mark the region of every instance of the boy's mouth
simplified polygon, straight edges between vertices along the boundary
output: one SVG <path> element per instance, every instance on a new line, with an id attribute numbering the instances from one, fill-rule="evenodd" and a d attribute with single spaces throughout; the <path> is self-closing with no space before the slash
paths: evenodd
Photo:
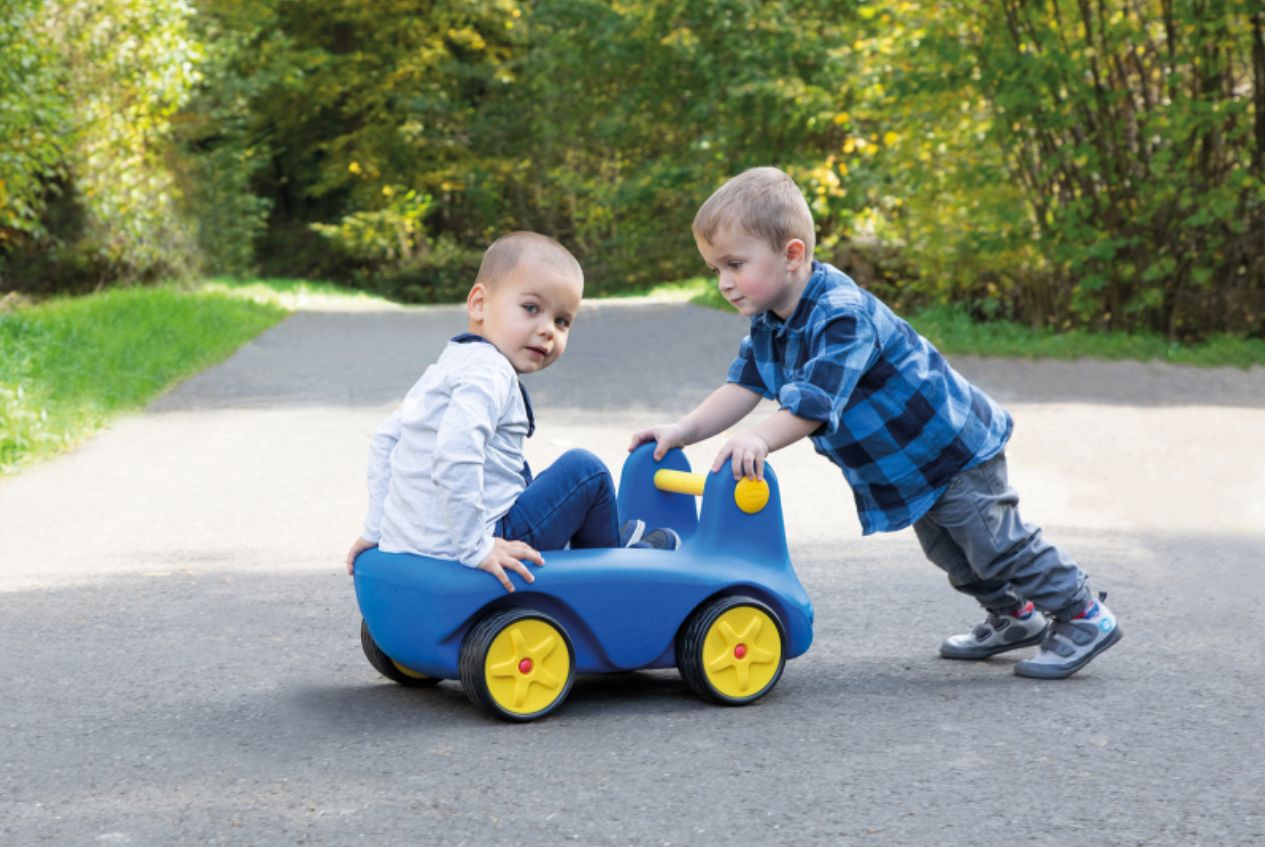
<path id="1" fill-rule="evenodd" d="M 535 357 L 542 359 L 542 360 L 548 356 L 548 351 L 541 347 L 529 346 L 525 349 Z"/>

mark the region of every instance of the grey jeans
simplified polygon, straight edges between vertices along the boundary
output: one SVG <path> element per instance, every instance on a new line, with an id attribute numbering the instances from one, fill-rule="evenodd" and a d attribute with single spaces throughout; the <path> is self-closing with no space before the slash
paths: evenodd
<path id="1" fill-rule="evenodd" d="M 1008 484 L 1006 459 L 1003 452 L 987 462 L 958 474 L 931 510 L 913 525 L 926 556 L 946 573 L 953 588 L 974 597 L 985 608 L 998 614 L 1016 610 L 1030 599 L 1037 609 L 1066 621 L 1090 605 L 1092 595 L 1087 586 L 1085 573 L 1060 549 L 1045 541 L 1039 528 L 1023 522 L 1018 512 L 1018 493 Z"/>

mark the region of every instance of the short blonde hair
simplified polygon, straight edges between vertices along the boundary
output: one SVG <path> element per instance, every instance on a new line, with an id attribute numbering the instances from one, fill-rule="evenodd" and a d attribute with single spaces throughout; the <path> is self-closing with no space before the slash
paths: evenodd
<path id="1" fill-rule="evenodd" d="M 583 285 L 583 273 L 580 264 L 570 251 L 553 238 L 531 231 L 516 231 L 502 236 L 492 243 L 485 252 L 475 282 L 486 287 L 494 286 L 521 262 L 527 260 L 536 262 L 564 274 L 574 274 Z"/>
<path id="2" fill-rule="evenodd" d="M 692 225 L 693 235 L 709 243 L 718 232 L 728 227 L 735 226 L 768 243 L 773 250 L 780 253 L 792 238 L 805 242 L 807 259 L 812 257 L 815 244 L 815 229 L 810 209 L 801 191 L 789 175 L 776 167 L 759 167 L 750 169 L 729 180 L 711 195 L 698 210 Z"/>

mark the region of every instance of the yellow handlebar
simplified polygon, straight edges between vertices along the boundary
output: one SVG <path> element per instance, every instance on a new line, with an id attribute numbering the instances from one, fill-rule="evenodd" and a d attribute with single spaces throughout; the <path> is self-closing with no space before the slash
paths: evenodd
<path id="1" fill-rule="evenodd" d="M 653 483 L 657 489 L 673 493 L 697 496 L 703 496 L 707 477 L 702 474 L 666 469 L 661 469 L 654 472 Z M 758 513 L 769 503 L 770 491 L 767 481 L 744 478 L 737 482 L 734 492 L 734 501 L 739 509 L 748 514 Z"/>
<path id="2" fill-rule="evenodd" d="M 653 479 L 655 487 L 660 490 L 674 493 L 698 496 L 703 496 L 706 481 L 706 477 L 702 474 L 666 469 L 660 469 L 655 472 Z"/>

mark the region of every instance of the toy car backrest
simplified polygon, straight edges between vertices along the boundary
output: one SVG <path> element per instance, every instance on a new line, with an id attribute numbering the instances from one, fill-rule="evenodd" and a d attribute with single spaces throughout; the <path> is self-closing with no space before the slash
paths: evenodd
<path id="1" fill-rule="evenodd" d="M 736 482 L 727 466 L 717 473 L 691 474 L 688 460 L 680 449 L 672 449 L 657 464 L 653 458 L 653 443 L 638 446 L 625 461 L 617 498 L 621 521 L 636 517 L 645 521 L 648 528 L 670 526 L 688 543 L 691 550 L 702 553 L 709 549 L 745 552 L 757 558 L 783 560 L 788 557 L 777 476 L 766 462 L 763 482 L 744 479 Z M 701 508 L 696 506 L 694 493 L 701 496 Z"/>

